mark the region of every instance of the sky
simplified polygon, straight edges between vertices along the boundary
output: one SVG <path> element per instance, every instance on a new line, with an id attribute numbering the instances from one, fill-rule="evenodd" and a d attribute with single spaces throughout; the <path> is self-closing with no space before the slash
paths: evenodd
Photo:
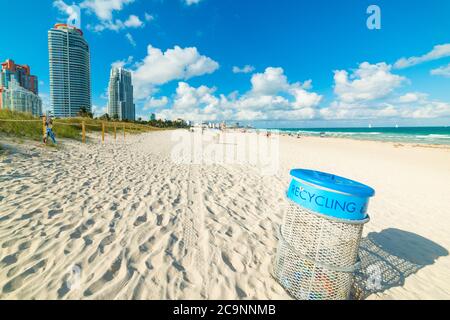
<path id="1" fill-rule="evenodd" d="M 0 0 L 2 39 L 0 43 L 0 60 L 12 59 L 21 64 L 28 64 L 40 80 L 39 89 L 45 108 L 49 108 L 49 78 L 47 32 L 56 22 L 66 22 L 75 16 L 79 18 L 70 22 L 79 23 L 90 46 L 93 108 L 97 116 L 106 112 L 109 75 L 111 66 L 121 66 L 132 71 L 137 118 L 147 119 L 154 112 L 159 118 L 212 121 L 227 120 L 260 127 L 296 127 L 389 126 L 421 126 L 450 125 L 450 0 L 342 0 L 338 1 L 320 0 L 97 0 Z"/>

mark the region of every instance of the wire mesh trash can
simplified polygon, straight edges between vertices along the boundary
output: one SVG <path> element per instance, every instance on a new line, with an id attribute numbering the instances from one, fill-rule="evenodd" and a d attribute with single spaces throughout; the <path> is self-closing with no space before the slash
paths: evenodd
<path id="1" fill-rule="evenodd" d="M 274 275 L 277 280 L 293 298 L 304 300 L 344 300 L 349 298 L 354 273 L 358 267 L 358 251 L 364 224 L 370 220 L 367 211 L 369 200 L 376 193 L 373 189 L 365 185 L 339 176 L 311 170 L 297 169 L 291 171 L 292 180 L 287 195 L 289 202 L 289 206 L 279 231 L 279 243 L 274 268 Z"/>

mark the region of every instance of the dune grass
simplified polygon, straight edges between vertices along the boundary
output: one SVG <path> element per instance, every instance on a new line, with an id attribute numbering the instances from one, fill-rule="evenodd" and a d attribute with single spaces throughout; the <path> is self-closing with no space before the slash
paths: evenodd
<path id="1" fill-rule="evenodd" d="M 42 119 L 38 118 L 26 113 L 15 112 L 8 110 L 0 110 L 0 132 L 6 133 L 7 135 L 19 138 L 30 139 L 38 141 L 42 140 L 43 134 L 42 123 Z M 54 125 L 53 131 L 57 137 L 73 139 L 81 139 L 81 128 L 78 128 L 70 126 L 58 126 Z M 1 121 L 3 120 L 22 120 L 20 121 Z"/>
<path id="2" fill-rule="evenodd" d="M 31 114 L 16 112 L 8 110 L 0 110 L 0 133 L 19 138 L 41 141 L 43 137 L 42 118 L 32 116 Z M 66 138 L 81 141 L 82 133 L 82 121 L 86 126 L 86 133 L 93 132 L 102 132 L 102 120 L 86 118 L 68 118 L 66 119 L 54 119 L 53 124 L 53 128 L 56 138 Z M 159 129 L 153 127 L 132 123 L 105 121 L 105 132 L 111 134 L 116 126 L 117 134 L 121 134 L 124 126 L 127 134 L 140 133 Z M 4 121 L 6 120 L 16 120 L 14 121 Z"/>
<path id="3" fill-rule="evenodd" d="M 105 121 L 97 119 L 83 118 L 67 118 L 65 119 L 57 119 L 54 123 L 67 124 L 79 127 L 81 131 L 81 123 L 84 122 L 86 127 L 86 131 L 100 132 L 102 131 L 102 123 L 105 122 L 105 131 L 111 133 L 114 129 L 115 126 L 118 133 L 125 127 L 125 128 L 128 133 L 138 133 L 152 131 L 156 130 L 160 130 L 159 128 L 138 124 L 128 122 L 112 121 Z"/>

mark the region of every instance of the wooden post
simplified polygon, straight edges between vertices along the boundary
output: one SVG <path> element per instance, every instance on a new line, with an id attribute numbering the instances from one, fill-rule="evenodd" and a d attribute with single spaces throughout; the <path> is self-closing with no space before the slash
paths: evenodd
<path id="1" fill-rule="evenodd" d="M 42 121 L 42 127 L 43 137 L 45 137 L 46 133 L 46 116 L 43 116 Z"/>
<path id="2" fill-rule="evenodd" d="M 105 135 L 105 124 L 106 123 L 102 122 L 102 143 L 104 143 Z"/>
<path id="3" fill-rule="evenodd" d="M 116 124 L 114 124 L 114 139 L 116 142 Z"/>
<path id="4" fill-rule="evenodd" d="M 86 136 L 85 127 L 85 123 L 83 120 L 82 125 L 82 143 L 86 143 Z"/>

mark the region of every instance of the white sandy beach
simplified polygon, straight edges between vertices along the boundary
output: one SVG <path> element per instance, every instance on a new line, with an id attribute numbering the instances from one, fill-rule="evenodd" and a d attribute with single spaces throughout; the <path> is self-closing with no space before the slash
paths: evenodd
<path id="1" fill-rule="evenodd" d="M 108 137 L 105 146 L 96 140 L 87 145 L 67 141 L 61 149 L 43 148 L 36 142 L 20 146 L 8 140 L 3 144 L 12 151 L 0 154 L 0 299 L 291 299 L 270 273 L 277 246 L 277 229 L 282 220 L 286 202 L 284 194 L 288 186 L 290 169 L 300 167 L 329 172 L 360 181 L 374 187 L 378 193 L 369 206 L 371 220 L 364 229 L 363 256 L 381 267 L 384 279 L 380 290 L 365 293 L 367 299 L 450 299 L 450 148 L 419 147 L 389 143 L 341 139 L 305 137 L 300 139 L 284 136 L 280 138 L 280 165 L 277 175 L 264 176 L 251 164 L 216 164 L 206 165 L 174 163 L 171 156 L 175 142 L 171 141 L 171 130 L 126 137 L 126 141 L 113 142 Z"/>

